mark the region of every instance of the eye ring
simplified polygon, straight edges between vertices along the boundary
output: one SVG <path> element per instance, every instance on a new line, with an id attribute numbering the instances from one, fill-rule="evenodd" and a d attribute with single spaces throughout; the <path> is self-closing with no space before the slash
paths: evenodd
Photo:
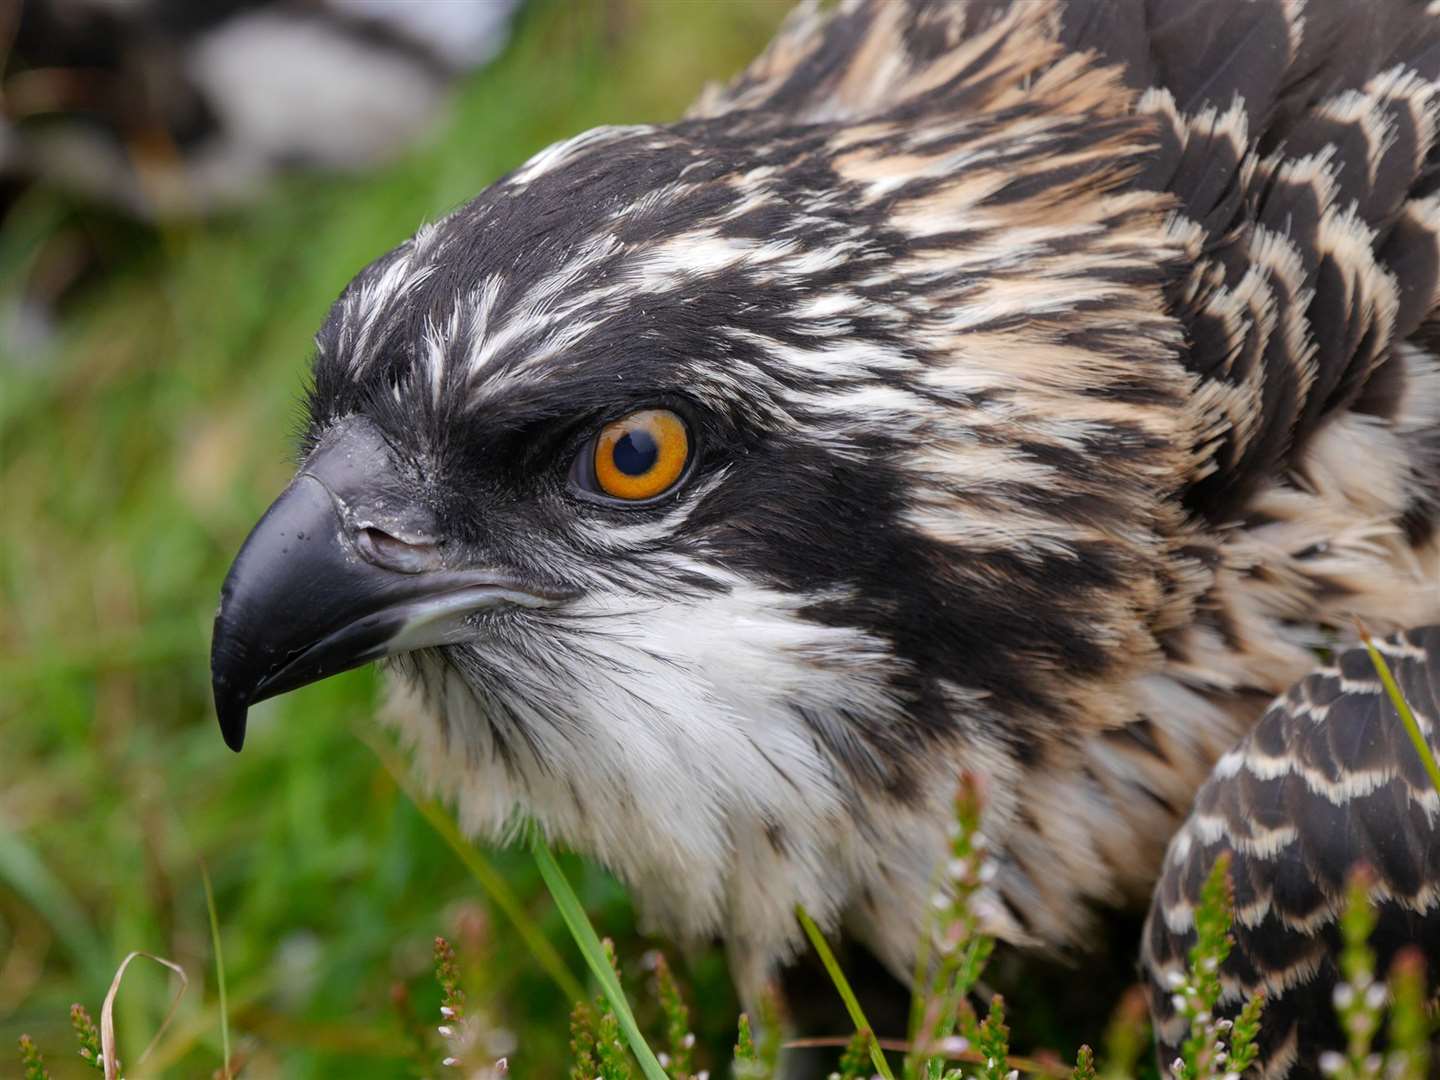
<path id="1" fill-rule="evenodd" d="M 682 415 L 672 409 L 656 407 L 634 411 L 607 423 L 582 445 L 571 468 L 571 484 L 578 494 L 612 506 L 637 507 L 650 505 L 673 493 L 691 473 L 697 450 L 690 426 Z"/>

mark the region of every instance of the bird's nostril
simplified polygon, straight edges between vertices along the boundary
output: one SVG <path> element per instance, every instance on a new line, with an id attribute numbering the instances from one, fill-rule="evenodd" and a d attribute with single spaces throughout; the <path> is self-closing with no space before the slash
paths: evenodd
<path id="1" fill-rule="evenodd" d="M 364 558 L 376 565 L 402 573 L 417 573 L 441 568 L 441 553 L 438 545 L 427 542 L 414 543 L 403 540 L 378 528 L 367 527 L 359 530 L 356 539 L 356 547 Z"/>

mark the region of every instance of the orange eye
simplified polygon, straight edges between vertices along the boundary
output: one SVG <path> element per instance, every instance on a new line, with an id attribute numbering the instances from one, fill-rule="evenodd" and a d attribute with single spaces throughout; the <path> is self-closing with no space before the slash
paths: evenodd
<path id="1" fill-rule="evenodd" d="M 663 409 L 637 411 L 604 427 L 594 443 L 594 476 L 600 491 L 616 499 L 639 501 L 656 497 L 671 488 L 684 472 L 690 456 L 690 441 L 685 422 L 674 412 Z"/>

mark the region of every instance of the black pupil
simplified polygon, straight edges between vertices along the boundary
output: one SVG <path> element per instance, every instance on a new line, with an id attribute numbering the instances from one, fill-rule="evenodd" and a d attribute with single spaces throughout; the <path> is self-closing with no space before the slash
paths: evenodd
<path id="1" fill-rule="evenodd" d="M 647 430 L 640 429 L 627 432 L 613 446 L 612 457 L 615 467 L 624 474 L 634 477 L 642 476 L 653 468 L 658 457 L 659 447 L 655 438 Z"/>

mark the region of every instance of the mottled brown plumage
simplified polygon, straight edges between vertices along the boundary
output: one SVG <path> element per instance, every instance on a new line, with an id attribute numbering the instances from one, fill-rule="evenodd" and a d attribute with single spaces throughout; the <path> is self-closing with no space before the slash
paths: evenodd
<path id="1" fill-rule="evenodd" d="M 682 938 L 724 937 L 741 990 L 750 995 L 801 946 L 793 905 L 856 937 L 901 978 L 911 971 L 960 769 L 988 774 L 987 831 L 997 873 L 979 898 L 987 928 L 1019 947 L 1075 953 L 1097 908 L 1144 905 L 1173 834 L 1212 765 L 1357 617 L 1381 633 L 1440 620 L 1434 577 L 1440 456 L 1440 362 L 1434 349 L 1439 265 L 1440 18 L 1401 0 L 1366 5 L 1288 0 L 991 0 L 939 3 L 862 1 L 800 7 L 762 58 L 674 125 L 595 129 L 550 149 L 358 275 L 319 334 L 304 484 L 331 492 L 341 522 L 324 527 L 388 573 L 359 536 L 387 530 L 404 566 L 486 575 L 485 609 L 462 623 L 365 642 L 345 662 L 397 652 L 394 718 L 473 833 L 502 838 L 521 812 L 623 876 L 649 922 Z M 229 583 L 216 634 L 217 701 L 233 741 L 249 701 L 333 670 L 334 660 L 276 673 L 308 640 L 271 630 L 276 559 L 252 538 Z M 658 405 L 681 410 L 698 449 L 682 480 L 660 500 L 623 508 L 575 490 L 576 452 L 604 421 Z M 315 608 L 343 615 L 354 562 Z M 360 455 L 384 499 L 334 463 Z"/>
<path id="2" fill-rule="evenodd" d="M 838 173 L 867 183 L 894 226 L 930 259 L 968 272 L 938 303 L 953 306 L 956 331 L 944 349 L 965 385 L 1007 397 L 1006 428 L 1058 454 L 1077 419 L 1130 439 L 1093 440 L 1045 507 L 1052 523 L 1093 525 L 1098 543 L 1125 547 L 1137 580 L 1086 601 L 1095 638 L 1131 661 L 1065 693 L 1069 707 L 1025 727 L 1050 732 L 1031 767 L 1003 768 L 1030 805 L 997 808 L 1001 818 L 1027 815 L 1011 851 L 1037 885 L 1016 919 L 1046 941 L 1070 937 L 1082 912 L 1060 880 L 1107 863 L 1108 900 L 1148 885 L 1158 851 L 1208 765 L 1270 698 L 1311 666 L 1313 650 L 1358 615 L 1387 627 L 1419 623 L 1437 611 L 1433 530 L 1440 473 L 1440 371 L 1433 348 L 1440 204 L 1434 194 L 1440 21 L 1420 5 L 1268 2 L 847 4 L 831 15 L 803 5 L 766 55 L 730 86 L 702 98 L 696 116 L 743 116 L 746 130 L 778 137 L 796 123 L 840 124 L 828 148 Z M 982 502 L 969 490 L 996 481 L 996 464 L 957 452 L 945 466 L 935 526 L 957 534 L 972 513 L 1005 544 L 1030 503 L 1018 482 L 1012 498 Z M 1104 804 L 1081 838 L 1070 832 L 1094 799 Z"/>

